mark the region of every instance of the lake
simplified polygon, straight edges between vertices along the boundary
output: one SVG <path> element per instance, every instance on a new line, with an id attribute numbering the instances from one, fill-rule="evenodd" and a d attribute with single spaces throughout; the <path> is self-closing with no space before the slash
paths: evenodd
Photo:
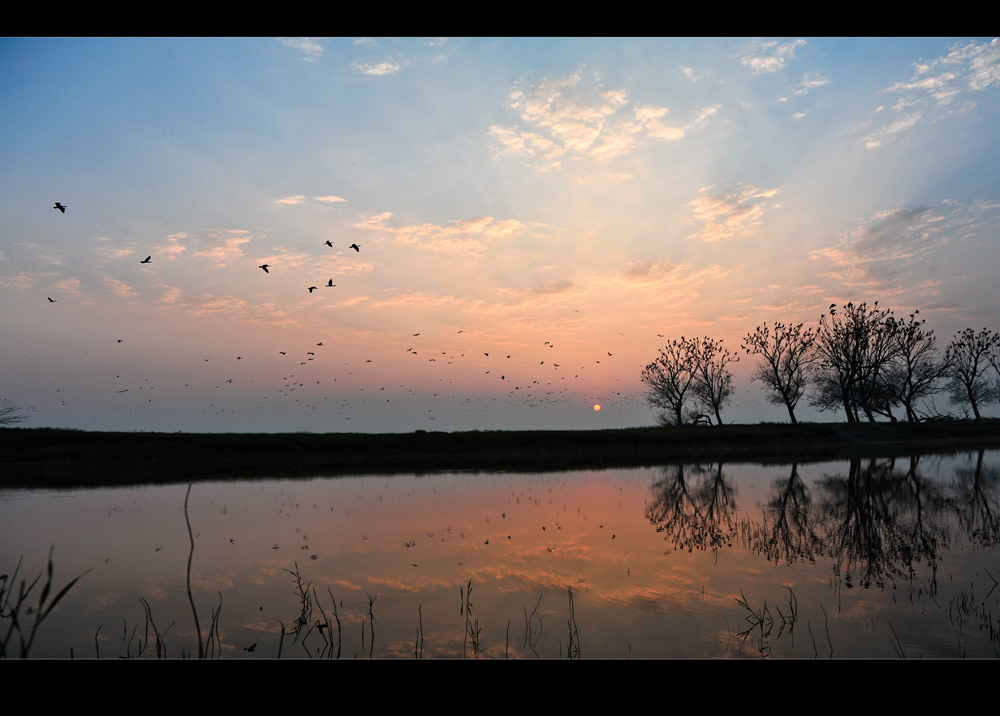
<path id="1" fill-rule="evenodd" d="M 199 633 L 207 655 L 214 658 L 861 658 L 996 658 L 1000 653 L 1000 450 L 943 455 L 786 464 L 714 463 L 555 472 L 461 472 L 207 482 L 84 490 L 0 490 L 0 573 L 11 574 L 23 554 L 18 580 L 43 574 L 20 616 L 30 626 L 25 607 L 36 605 L 51 548 L 54 591 L 83 574 L 39 629 L 29 656 L 45 658 L 153 658 L 159 653 L 171 659 L 198 655 Z"/>

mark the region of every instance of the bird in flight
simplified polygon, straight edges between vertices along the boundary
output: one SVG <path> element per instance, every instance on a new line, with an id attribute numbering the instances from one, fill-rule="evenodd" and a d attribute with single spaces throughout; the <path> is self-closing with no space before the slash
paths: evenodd
<path id="1" fill-rule="evenodd" d="M 269 273 L 269 264 L 263 264 L 265 265 L 260 265 L 259 268 L 263 270 L 265 273 Z"/>
<path id="2" fill-rule="evenodd" d="M 324 242 L 326 246 L 333 247 L 333 245 L 331 241 L 328 240 Z"/>
<path id="3" fill-rule="evenodd" d="M 47 297 L 48 301 L 51 302 L 57 302 L 56 300 L 51 298 L 52 297 Z"/>
<path id="4" fill-rule="evenodd" d="M 312 286 L 308 288 L 308 291 L 311 293 L 318 288 L 316 286 Z"/>
<path id="5" fill-rule="evenodd" d="M 329 279 L 328 284 L 327 283 L 326 287 L 334 287 L 337 285 L 333 283 L 332 279 Z"/>
<path id="6" fill-rule="evenodd" d="M 151 262 L 151 256 L 147 256 L 146 259 L 143 260 L 139 263 L 147 264 Z"/>
<path id="7" fill-rule="evenodd" d="M 360 248 L 358 244 L 354 243 L 352 243 L 349 247 L 349 248 L 353 248 L 356 252 L 360 252 Z"/>
<path id="8" fill-rule="evenodd" d="M 58 202 L 55 202 L 54 207 L 52 208 L 60 210 L 63 213 L 65 213 L 67 207 Z"/>

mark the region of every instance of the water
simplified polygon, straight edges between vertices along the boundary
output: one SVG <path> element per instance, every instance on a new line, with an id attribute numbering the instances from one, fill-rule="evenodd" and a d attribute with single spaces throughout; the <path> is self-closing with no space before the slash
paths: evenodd
<path id="1" fill-rule="evenodd" d="M 1000 501 L 1000 451 L 984 451 L 948 456 L 781 465 L 715 464 L 543 473 L 454 473 L 196 483 L 149 487 L 60 491 L 0 491 L 0 570 L 10 574 L 23 554 L 19 579 L 43 573 L 52 546 L 55 590 L 86 572 L 39 629 L 30 656 L 54 658 L 154 657 L 157 630 L 170 658 L 198 654 L 198 634 L 187 592 L 188 560 L 191 556 L 190 582 L 203 641 L 218 610 L 211 653 L 224 658 L 520 658 L 664 658 L 997 657 L 1000 653 Z M 294 634 L 303 607 L 302 584 L 312 610 Z M 183 506 L 187 495 L 193 553 Z M 35 605 L 45 574 L 27 604 Z"/>

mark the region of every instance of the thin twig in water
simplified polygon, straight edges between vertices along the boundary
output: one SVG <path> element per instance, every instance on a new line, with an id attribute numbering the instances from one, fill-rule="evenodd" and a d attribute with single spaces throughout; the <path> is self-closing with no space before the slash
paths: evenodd
<path id="1" fill-rule="evenodd" d="M 188 508 L 188 503 L 189 497 L 193 483 L 189 483 L 186 494 L 184 504 L 184 512 L 187 528 L 189 533 L 190 545 L 189 557 L 187 565 L 187 592 L 195 623 L 198 640 L 198 651 L 199 659 L 204 659 L 204 648 L 198 616 L 191 589 L 191 568 L 193 559 L 194 543 L 194 538 L 189 517 Z"/>
<path id="2" fill-rule="evenodd" d="M 370 658 L 373 658 L 374 636 L 374 627 L 375 619 L 373 613 L 372 607 L 377 595 L 374 597 L 366 592 L 368 603 L 368 615 L 370 622 L 371 637 L 370 640 Z"/>
<path id="3" fill-rule="evenodd" d="M 567 657 L 571 659 L 575 656 L 576 658 L 580 658 L 580 647 L 579 636 L 575 619 L 575 611 L 571 586 L 568 590 L 569 610 L 568 624 L 569 632 L 569 638 L 567 648 Z"/>

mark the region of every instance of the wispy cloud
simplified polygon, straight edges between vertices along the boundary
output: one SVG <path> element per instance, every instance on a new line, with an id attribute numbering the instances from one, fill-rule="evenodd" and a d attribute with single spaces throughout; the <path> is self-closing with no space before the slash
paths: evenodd
<path id="1" fill-rule="evenodd" d="M 913 64 L 914 72 L 908 80 L 898 82 L 883 90 L 883 94 L 897 95 L 898 99 L 889 110 L 897 116 L 864 138 L 867 148 L 876 148 L 895 136 L 913 127 L 920 121 L 934 120 L 947 115 L 967 111 L 974 107 L 973 93 L 982 91 L 1000 83 L 1000 41 L 994 39 L 987 43 L 970 42 L 966 44 L 953 46 L 946 54 L 931 61 L 919 61 Z"/>
<path id="2" fill-rule="evenodd" d="M 836 245 L 816 250 L 810 253 L 812 260 L 826 262 L 831 268 L 830 274 L 849 287 L 870 287 L 891 288 L 899 277 L 908 272 L 914 259 L 934 248 L 949 243 L 948 231 L 943 231 L 945 218 L 940 212 L 925 206 L 883 210 L 855 229 L 845 233 Z"/>
<path id="3" fill-rule="evenodd" d="M 396 243 L 418 249 L 467 256 L 485 254 L 489 243 L 503 240 L 526 231 L 527 227 L 519 221 L 511 219 L 499 220 L 486 216 L 463 220 L 454 220 L 445 225 L 429 223 L 392 227 L 388 223 L 392 215 L 388 212 L 367 216 L 355 224 L 356 228 L 384 231 L 393 236 Z"/>
<path id="4" fill-rule="evenodd" d="M 778 193 L 779 189 L 762 189 L 755 186 L 737 183 L 726 191 L 711 193 L 712 187 L 704 187 L 700 191 L 703 195 L 690 202 L 694 220 L 704 224 L 704 228 L 692 234 L 688 238 L 708 242 L 712 242 L 755 232 L 761 223 L 761 218 L 769 200 Z"/>
<path id="5" fill-rule="evenodd" d="M 784 68 L 789 60 L 794 58 L 796 49 L 808 43 L 803 39 L 797 39 L 791 42 L 783 43 L 776 41 L 756 41 L 751 44 L 749 53 L 740 60 L 743 65 L 749 68 L 754 75 L 776 72 Z"/>
<path id="6" fill-rule="evenodd" d="M 139 297 L 139 293 L 131 286 L 120 280 L 110 277 L 105 277 L 103 280 L 104 285 L 112 294 L 121 298 L 125 298 L 130 299 Z"/>
<path id="7" fill-rule="evenodd" d="M 804 94 L 812 90 L 825 85 L 830 84 L 831 80 L 816 73 L 806 73 L 799 81 L 794 84 L 793 91 L 794 94 Z"/>
<path id="8" fill-rule="evenodd" d="M 320 41 L 325 38 L 300 37 L 298 38 L 280 38 L 279 41 L 285 45 L 294 49 L 301 51 L 304 55 L 302 59 L 309 62 L 316 62 L 323 54 L 324 48 Z"/>
<path id="9" fill-rule="evenodd" d="M 207 248 L 195 252 L 192 257 L 207 259 L 216 263 L 222 267 L 243 256 L 242 245 L 251 241 L 250 232 L 245 230 L 218 230 L 216 231 L 208 232 L 203 236 L 196 237 L 199 244 L 208 244 Z"/>
<path id="10" fill-rule="evenodd" d="M 315 200 L 326 203 L 343 203 L 347 201 L 346 199 L 341 197 L 332 195 L 326 196 L 318 196 L 314 197 Z"/>
<path id="11" fill-rule="evenodd" d="M 129 242 L 122 244 L 106 237 L 96 237 L 98 244 L 96 250 L 97 254 L 106 260 L 115 260 L 129 257 L 135 254 L 137 248 L 135 242 Z"/>
<path id="12" fill-rule="evenodd" d="M 601 82 L 597 76 L 587 79 L 579 71 L 571 76 L 543 80 L 535 84 L 521 83 L 509 93 L 507 105 L 529 126 L 525 128 L 493 125 L 489 132 L 502 146 L 498 155 L 521 156 L 544 160 L 539 169 L 546 170 L 561 168 L 561 160 L 566 157 L 581 157 L 604 161 L 633 152 L 640 137 L 670 141 L 680 139 L 690 130 L 699 127 L 719 109 L 717 105 L 697 111 L 689 122 L 666 122 L 669 108 L 631 103 L 624 89 Z"/>
<path id="13" fill-rule="evenodd" d="M 305 195 L 294 195 L 275 200 L 273 204 L 281 206 L 289 206 L 300 205 L 305 202 Z"/>
<path id="14" fill-rule="evenodd" d="M 379 76 L 393 74 L 402 69 L 402 65 L 397 61 L 390 57 L 378 62 L 363 62 L 357 59 L 351 63 L 351 67 L 362 74 Z"/>

